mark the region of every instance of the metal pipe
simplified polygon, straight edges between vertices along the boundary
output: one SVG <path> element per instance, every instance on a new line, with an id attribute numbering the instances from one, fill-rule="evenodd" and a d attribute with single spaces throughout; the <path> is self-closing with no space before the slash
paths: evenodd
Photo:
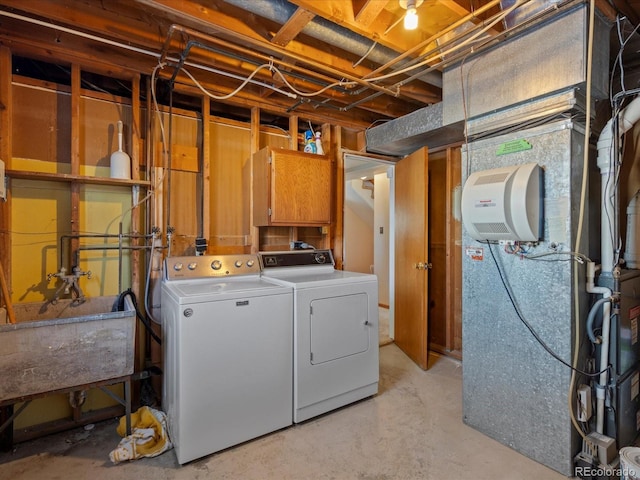
<path id="1" fill-rule="evenodd" d="M 417 44 L 413 47 L 372 71 L 365 78 L 375 75 L 378 73 L 387 69 L 435 41 L 442 36 L 469 21 L 475 18 L 479 15 L 499 4 L 501 0 L 491 0 L 490 2 L 475 10 L 466 16 L 442 30 L 421 42 Z"/>
<path id="2" fill-rule="evenodd" d="M 200 41 L 189 40 L 182 53 L 176 68 L 182 68 L 182 65 L 191 65 L 186 60 L 185 52 L 188 54 L 192 47 L 198 47 L 213 53 L 221 54 L 233 59 L 257 66 L 262 64 L 244 55 L 230 53 L 206 44 Z M 287 75 L 309 82 L 322 87 L 327 87 L 334 79 L 328 79 L 323 81 L 293 71 L 288 71 Z M 277 92 L 285 95 L 290 96 L 290 92 L 274 88 L 273 86 L 260 81 L 253 80 L 251 83 L 262 86 L 268 87 Z M 333 89 L 345 94 L 353 95 L 354 91 L 336 85 Z M 240 75 L 235 76 L 228 74 L 225 76 L 244 80 Z M 261 58 L 265 62 L 271 62 L 274 60 L 270 57 L 266 58 Z M 252 57 L 256 57 L 255 52 L 251 52 Z M 174 79 L 177 75 L 177 70 L 172 77 Z M 218 70 L 212 70 L 213 73 L 218 73 Z M 363 90 L 369 89 L 363 87 Z"/>
<path id="3" fill-rule="evenodd" d="M 173 24 L 169 29 L 165 46 L 170 43 L 171 36 L 176 32 L 189 35 L 202 40 L 262 59 L 266 62 L 273 62 L 289 70 L 302 72 L 322 78 L 317 72 L 312 72 L 296 63 L 291 63 L 273 56 L 259 53 L 265 47 L 264 42 L 259 41 L 224 28 L 224 33 L 240 41 L 240 46 L 216 37 L 211 36 L 184 26 Z M 384 87 L 373 85 L 369 82 L 353 75 L 327 66 L 275 45 L 268 45 L 272 50 L 282 58 L 291 58 L 298 62 L 318 68 L 333 76 L 333 78 L 324 75 L 324 79 L 334 83 L 335 78 L 346 79 L 351 82 L 382 91 L 387 94 L 395 97 L 399 94 Z M 166 58 L 167 52 L 163 49 L 160 59 Z M 154 4 L 153 0 L 140 0 L 144 3 Z M 241 45 L 248 45 L 247 49 Z"/>
<path id="4" fill-rule="evenodd" d="M 367 57 L 373 62 L 379 64 L 396 64 L 397 52 L 378 41 L 378 48 L 373 52 L 370 39 L 317 15 L 313 20 L 307 23 L 303 29 L 304 34 L 333 46 L 357 55 L 361 58 Z M 226 0 L 227 2 L 240 8 L 281 24 L 285 24 L 297 8 L 287 1 L 281 0 Z M 432 74 L 431 78 L 421 80 L 426 83 L 441 88 L 442 78 L 440 72 Z M 384 32 L 383 37 L 394 25 L 393 25 Z"/>
<path id="5" fill-rule="evenodd" d="M 167 204 L 166 211 L 166 231 L 170 232 L 172 229 L 170 221 L 171 213 L 171 190 L 172 168 L 172 129 L 173 107 L 173 83 L 170 87 L 169 104 L 169 126 L 167 152 L 167 190 L 165 196 Z M 170 239 L 168 239 L 169 247 L 169 253 L 171 248 Z"/>
<path id="6" fill-rule="evenodd" d="M 0 16 L 5 16 L 29 23 L 67 33 L 77 36 L 134 52 L 160 59 L 160 54 L 147 50 L 93 35 L 66 27 L 45 22 L 21 15 L 6 11 L 0 10 Z M 206 66 L 187 62 L 189 66 L 205 71 L 209 71 L 217 74 L 231 78 L 238 78 L 237 76 L 227 72 L 216 70 Z M 262 82 L 250 81 L 251 83 L 271 89 L 280 93 L 284 93 L 272 86 Z M 171 58 L 170 61 L 178 61 L 174 58 Z"/>
<path id="7" fill-rule="evenodd" d="M 146 245 L 142 246 L 123 246 L 121 247 L 117 245 L 101 244 L 103 245 L 87 245 L 79 247 L 79 250 L 84 251 L 112 250 L 119 250 L 120 248 L 123 250 L 150 250 L 151 247 Z"/>
<path id="8" fill-rule="evenodd" d="M 123 237 L 122 230 L 122 222 L 119 222 L 118 248 L 118 293 L 122 293 L 122 280 L 123 262 L 122 241 Z"/>
<path id="9" fill-rule="evenodd" d="M 63 255 L 64 249 L 63 244 L 64 240 L 76 239 L 85 238 L 117 238 L 121 235 L 117 234 L 66 234 L 61 236 L 59 241 L 60 243 L 60 268 L 65 267 L 71 267 L 71 265 L 65 265 Z M 151 234 L 144 235 L 140 234 L 123 234 L 123 237 L 127 238 L 136 239 L 144 238 L 145 239 L 151 238 L 154 236 Z"/>

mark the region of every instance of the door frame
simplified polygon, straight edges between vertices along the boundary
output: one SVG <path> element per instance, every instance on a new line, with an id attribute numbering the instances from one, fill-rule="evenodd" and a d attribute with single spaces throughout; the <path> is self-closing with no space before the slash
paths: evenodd
<path id="1" fill-rule="evenodd" d="M 393 212 L 395 207 L 395 165 L 399 159 L 392 157 L 387 157 L 380 155 L 359 152 L 343 149 L 340 155 L 341 161 L 341 175 L 338 175 L 341 191 L 340 200 L 342 204 L 340 210 L 344 211 L 345 203 L 345 187 L 347 180 L 345 172 L 347 167 L 346 162 L 350 160 L 360 161 L 375 165 L 380 169 L 386 169 L 387 175 L 389 179 L 389 201 L 388 208 L 390 213 L 389 218 L 388 232 L 389 240 L 389 263 L 388 267 L 389 271 L 389 282 L 388 286 L 389 290 L 389 334 L 390 338 L 394 339 L 394 293 L 395 285 L 394 281 L 395 277 L 394 273 L 395 263 L 395 225 Z M 343 266 L 346 236 L 344 234 L 344 224 L 342 227 L 343 234 L 341 244 L 341 269 Z M 343 214 L 340 221 L 344 222 Z M 374 169 L 373 165 L 370 169 Z"/>

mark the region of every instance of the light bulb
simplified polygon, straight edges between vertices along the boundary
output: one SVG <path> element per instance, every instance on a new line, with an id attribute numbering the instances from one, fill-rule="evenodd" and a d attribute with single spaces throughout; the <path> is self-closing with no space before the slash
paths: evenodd
<path id="1" fill-rule="evenodd" d="M 418 24 L 418 16 L 415 8 L 408 8 L 404 18 L 404 28 L 407 30 L 413 30 L 417 28 Z"/>

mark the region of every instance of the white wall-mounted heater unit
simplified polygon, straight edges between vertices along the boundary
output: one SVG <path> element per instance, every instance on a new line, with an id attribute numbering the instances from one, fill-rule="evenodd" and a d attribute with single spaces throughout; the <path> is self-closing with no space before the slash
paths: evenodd
<path id="1" fill-rule="evenodd" d="M 543 183 L 541 167 L 535 163 L 522 164 L 524 165 L 511 166 L 476 172 L 470 175 L 465 183 L 462 194 L 462 216 L 463 224 L 470 236 L 477 240 L 504 241 L 538 241 L 543 231 L 542 219 Z"/>

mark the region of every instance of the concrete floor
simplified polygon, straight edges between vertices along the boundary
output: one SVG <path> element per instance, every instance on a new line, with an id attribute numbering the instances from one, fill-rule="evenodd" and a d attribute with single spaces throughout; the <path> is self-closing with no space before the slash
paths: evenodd
<path id="1" fill-rule="evenodd" d="M 347 479 L 362 480 L 407 479 L 436 480 L 451 479 L 498 480 L 539 479 L 550 480 L 567 478 L 464 425 L 461 420 L 461 363 L 448 358 L 434 356 L 430 371 L 421 371 L 392 343 L 380 349 L 381 384 L 378 395 L 320 417 L 192 462 L 180 468 L 172 450 L 154 458 L 145 458 L 117 465 L 110 464 L 108 454 L 119 442 L 115 419 L 98 424 L 90 431 L 81 428 L 16 445 L 13 452 L 0 454 L 0 480 L 44 480 L 49 479 L 98 480 L 261 479 Z"/>

